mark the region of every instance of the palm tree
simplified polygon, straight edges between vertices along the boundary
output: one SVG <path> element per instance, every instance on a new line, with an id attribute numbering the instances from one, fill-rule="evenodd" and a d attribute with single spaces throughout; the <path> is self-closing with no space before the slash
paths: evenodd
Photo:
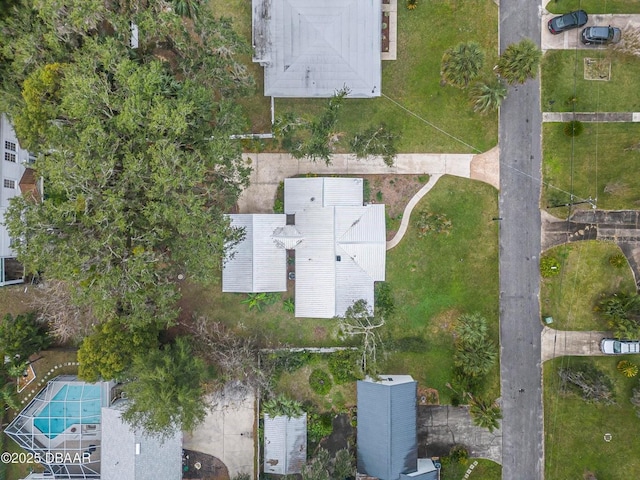
<path id="1" fill-rule="evenodd" d="M 537 72 L 542 53 L 531 39 L 522 39 L 519 43 L 509 45 L 500 57 L 497 67 L 498 73 L 510 84 L 523 83 L 529 78 L 534 78 Z"/>
<path id="2" fill-rule="evenodd" d="M 194 18 L 196 17 L 200 7 L 200 0 L 174 0 L 174 9 L 176 14 L 188 18 Z"/>
<path id="3" fill-rule="evenodd" d="M 500 408 L 495 401 L 491 401 L 484 399 L 472 397 L 470 404 L 470 415 L 472 416 L 474 424 L 483 428 L 487 428 L 491 432 L 500 427 L 499 421 L 502 417 L 501 409 Z"/>
<path id="4" fill-rule="evenodd" d="M 471 98 L 474 111 L 484 115 L 494 111 L 500 107 L 502 102 L 507 97 L 507 88 L 503 80 L 497 77 L 485 82 L 480 82 L 475 84 L 471 92 Z"/>
<path id="5" fill-rule="evenodd" d="M 300 417 L 304 412 L 304 410 L 301 403 L 295 400 L 290 399 L 283 395 L 280 395 L 263 402 L 263 411 L 271 417 L 280 416 L 284 416 L 292 418 Z"/>
<path id="6" fill-rule="evenodd" d="M 479 44 L 475 42 L 468 42 L 466 43 L 461 43 L 454 47 L 447 50 L 442 57 L 442 64 L 441 75 L 444 82 L 453 86 L 464 88 L 468 86 L 471 81 L 477 78 L 483 66 L 485 56 Z"/>

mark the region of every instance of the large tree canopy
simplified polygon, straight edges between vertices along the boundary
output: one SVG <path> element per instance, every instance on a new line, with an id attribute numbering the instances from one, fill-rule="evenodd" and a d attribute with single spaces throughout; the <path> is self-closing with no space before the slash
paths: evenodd
<path id="1" fill-rule="evenodd" d="M 239 237 L 221 214 L 230 209 L 247 180 L 248 171 L 242 164 L 239 146 L 228 138 L 244 128 L 244 119 L 233 99 L 250 84 L 247 76 L 234 57 L 245 48 L 226 20 L 215 21 L 208 9 L 202 8 L 194 20 L 183 19 L 161 2 L 114 4 L 103 2 L 39 0 L 33 10 L 24 7 L 2 25 L 2 56 L 7 62 L 21 65 L 4 84 L 9 112 L 21 141 L 39 153 L 35 168 L 46 184 L 43 203 L 17 198 L 6 215 L 11 237 L 24 240 L 15 249 L 28 271 L 73 283 L 78 303 L 90 304 L 98 319 L 125 318 L 130 325 L 167 324 L 175 318 L 176 278 L 180 273 L 205 282 L 217 280 L 224 243 Z M 139 49 L 131 48 L 131 21 L 138 26 Z M 29 17 L 35 23 L 25 31 L 19 30 Z M 21 94 L 11 90 L 18 84 Z"/>

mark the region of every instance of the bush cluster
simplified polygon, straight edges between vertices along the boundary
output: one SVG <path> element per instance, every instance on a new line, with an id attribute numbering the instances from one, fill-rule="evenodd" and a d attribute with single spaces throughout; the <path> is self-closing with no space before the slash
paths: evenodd
<path id="1" fill-rule="evenodd" d="M 309 384 L 312 390 L 316 393 L 320 395 L 326 395 L 331 390 L 332 386 L 332 382 L 331 378 L 327 372 L 323 370 L 319 369 L 314 369 L 311 373 L 309 377 Z"/>
<path id="2" fill-rule="evenodd" d="M 329 357 L 328 362 L 329 370 L 336 385 L 342 384 L 355 381 L 362 377 L 359 365 L 361 357 L 358 351 L 354 350 L 343 350 L 332 353 Z"/>

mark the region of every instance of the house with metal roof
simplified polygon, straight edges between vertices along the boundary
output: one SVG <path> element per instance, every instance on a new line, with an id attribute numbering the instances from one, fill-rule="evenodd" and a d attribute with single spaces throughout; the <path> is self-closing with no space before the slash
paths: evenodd
<path id="1" fill-rule="evenodd" d="M 380 204 L 363 205 L 363 180 L 359 178 L 318 178 L 286 178 L 284 189 L 284 215 L 229 215 L 232 225 L 245 228 L 245 235 L 242 241 L 228 248 L 223 268 L 223 292 L 263 292 L 286 291 L 287 273 L 287 249 L 294 259 L 295 272 L 291 277 L 295 284 L 295 317 L 330 318 L 343 315 L 356 300 L 364 299 L 373 311 L 375 281 L 385 281 L 386 242 L 385 206 Z"/>
<path id="2" fill-rule="evenodd" d="M 416 410 L 417 384 L 410 375 L 381 375 L 375 379 L 368 377 L 364 380 L 357 382 L 357 405 L 358 413 L 357 436 L 357 467 L 358 473 L 385 480 L 439 480 L 439 471 L 431 459 L 417 459 L 417 414 Z"/>
<path id="3" fill-rule="evenodd" d="M 121 415 L 125 402 L 121 400 L 109 408 L 102 408 L 102 437 L 101 480 L 110 480 L 178 480 L 182 480 L 182 434 L 178 429 L 171 437 L 163 438 L 149 435 L 138 429 L 134 429 L 122 420 Z"/>
<path id="4" fill-rule="evenodd" d="M 182 434 L 179 430 L 172 436 L 163 440 L 132 428 L 121 420 L 122 409 L 125 405 L 113 381 L 92 383 L 84 382 L 71 375 L 62 375 L 50 380 L 6 428 L 4 433 L 43 464 L 45 472 L 42 476 L 50 479 L 155 480 L 159 478 L 170 480 L 182 479 Z M 26 477 L 30 480 L 40 479 L 40 473 Z"/>
<path id="5" fill-rule="evenodd" d="M 277 416 L 272 418 L 265 412 L 264 419 L 264 473 L 283 475 L 300 474 L 306 462 L 307 430 L 307 414 L 303 413 L 300 417 Z"/>
<path id="6" fill-rule="evenodd" d="M 253 60 L 264 67 L 264 95 L 274 97 L 330 97 L 338 90 L 347 87 L 351 97 L 367 98 L 381 96 L 381 0 L 252 0 L 252 28 Z"/>

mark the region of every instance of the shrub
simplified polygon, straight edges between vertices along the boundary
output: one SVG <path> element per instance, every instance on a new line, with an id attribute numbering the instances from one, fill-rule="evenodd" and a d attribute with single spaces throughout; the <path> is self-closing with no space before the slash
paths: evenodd
<path id="1" fill-rule="evenodd" d="M 290 399 L 283 395 L 280 395 L 263 402 L 262 406 L 263 412 L 267 414 L 271 417 L 284 416 L 295 418 L 301 417 L 304 412 L 304 410 L 301 403 L 296 400 Z"/>
<path id="2" fill-rule="evenodd" d="M 412 10 L 416 9 L 417 7 L 417 0 L 407 0 L 406 6 L 407 4 L 407 9 Z"/>
<path id="3" fill-rule="evenodd" d="M 361 357 L 358 351 L 354 350 L 343 350 L 332 353 L 329 357 L 328 362 L 329 370 L 336 384 L 337 385 L 355 381 L 361 377 L 359 369 L 359 365 L 361 361 Z"/>
<path id="4" fill-rule="evenodd" d="M 563 129 L 564 134 L 569 137 L 576 137 L 580 135 L 583 131 L 584 127 L 581 121 L 573 120 L 575 121 L 570 121 L 565 123 Z"/>
<path id="5" fill-rule="evenodd" d="M 419 237 L 423 237 L 431 233 L 444 233 L 448 235 L 451 231 L 452 227 L 452 223 L 445 214 L 439 214 L 423 211 L 419 213 L 417 222 L 418 234 Z"/>
<path id="6" fill-rule="evenodd" d="M 315 444 L 319 443 L 324 438 L 328 436 L 332 433 L 332 418 L 331 414 L 327 412 L 322 414 L 312 412 L 308 414 L 307 425 L 308 441 Z"/>
<path id="7" fill-rule="evenodd" d="M 295 302 L 293 298 L 288 298 L 283 301 L 283 307 L 284 311 L 290 313 L 294 313 L 295 311 Z"/>
<path id="8" fill-rule="evenodd" d="M 306 351 L 298 352 L 291 352 L 287 350 L 270 353 L 266 358 L 267 361 L 272 363 L 276 377 L 283 372 L 291 373 L 296 371 L 308 363 L 314 358 L 315 354 Z"/>
<path id="9" fill-rule="evenodd" d="M 281 214 L 284 213 L 284 183 L 282 180 L 278 185 L 274 201 L 273 212 L 277 214 Z"/>
<path id="10" fill-rule="evenodd" d="M 552 256 L 543 256 L 540 261 L 540 271 L 543 278 L 548 278 L 557 275 L 560 271 L 560 263 L 558 259 Z"/>
<path id="11" fill-rule="evenodd" d="M 625 360 L 621 360 L 617 365 L 617 370 L 625 376 L 625 377 L 630 378 L 635 377 L 638 373 L 638 366 L 632 362 Z"/>
<path id="12" fill-rule="evenodd" d="M 390 284 L 386 282 L 375 282 L 375 292 L 374 299 L 375 313 L 381 317 L 387 319 L 395 310 L 394 298 L 391 289 Z"/>
<path id="13" fill-rule="evenodd" d="M 331 390 L 332 386 L 332 382 L 330 377 L 328 373 L 323 370 L 319 369 L 314 369 L 311 373 L 309 377 L 309 384 L 312 390 L 316 393 L 320 395 L 326 395 Z"/>
<path id="14" fill-rule="evenodd" d="M 450 450 L 448 457 L 452 463 L 462 463 L 466 461 L 469 457 L 469 453 L 465 446 L 461 445 L 454 445 Z"/>
<path id="15" fill-rule="evenodd" d="M 627 260 L 624 254 L 620 253 L 615 254 L 609 257 L 609 261 L 610 265 L 616 268 L 621 268 L 627 265 Z"/>

